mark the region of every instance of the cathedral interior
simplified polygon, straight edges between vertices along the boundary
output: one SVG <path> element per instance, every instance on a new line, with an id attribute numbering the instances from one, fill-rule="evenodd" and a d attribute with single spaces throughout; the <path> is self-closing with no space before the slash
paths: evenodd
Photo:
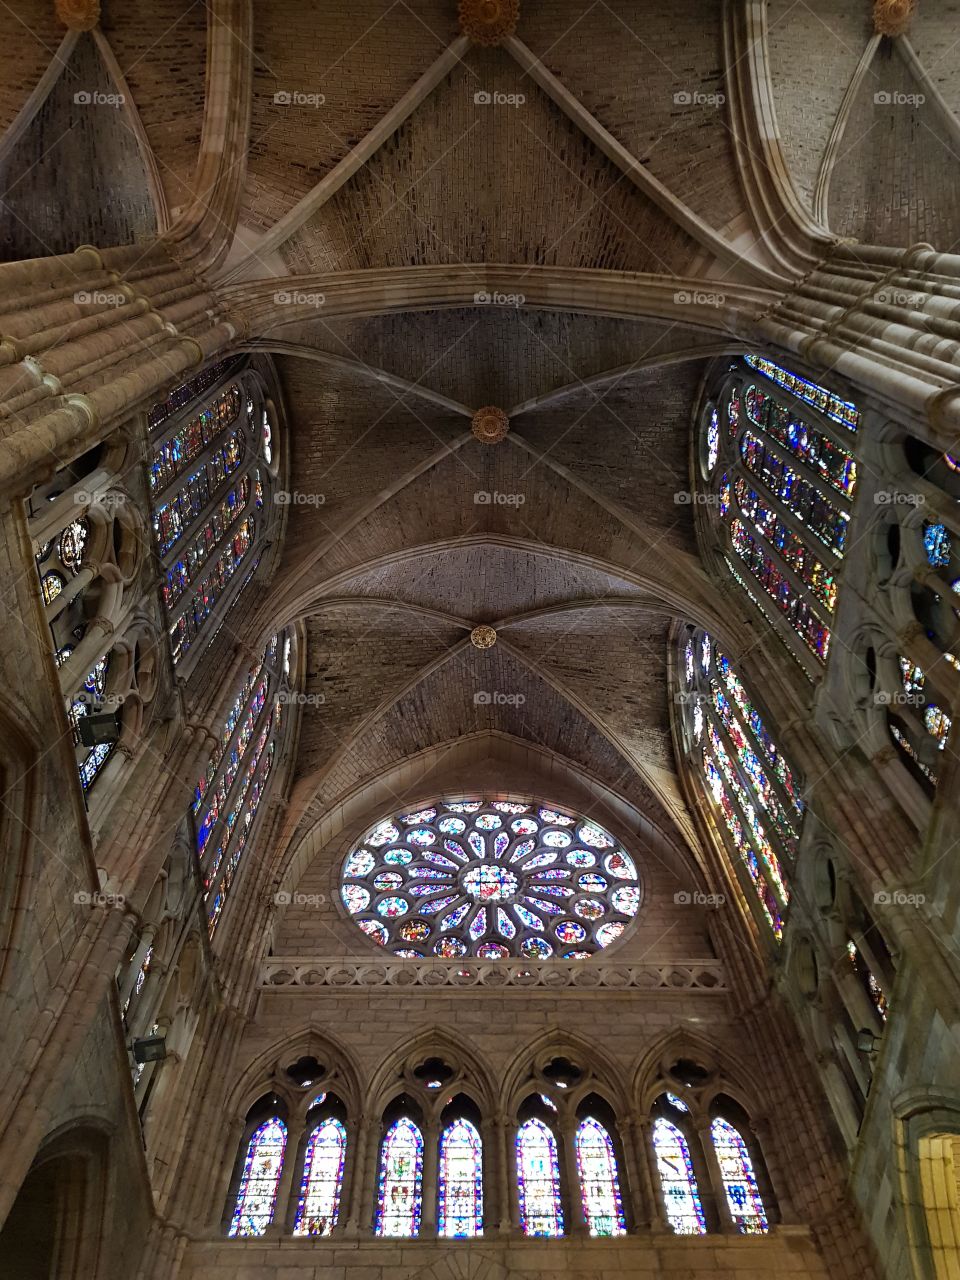
<path id="1" fill-rule="evenodd" d="M 960 869 L 960 366 L 960 0 L 550 0 L 3 0 L 0 15 L 0 801 L 0 1278 L 29 1280 L 960 1280 Z"/>

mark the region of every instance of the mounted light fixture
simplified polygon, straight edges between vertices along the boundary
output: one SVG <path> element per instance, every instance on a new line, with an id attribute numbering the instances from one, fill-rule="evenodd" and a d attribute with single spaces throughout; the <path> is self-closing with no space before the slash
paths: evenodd
<path id="1" fill-rule="evenodd" d="M 164 1060 L 166 1056 L 165 1037 L 158 1035 L 133 1040 L 132 1049 L 135 1062 L 142 1064 L 149 1062 Z"/>

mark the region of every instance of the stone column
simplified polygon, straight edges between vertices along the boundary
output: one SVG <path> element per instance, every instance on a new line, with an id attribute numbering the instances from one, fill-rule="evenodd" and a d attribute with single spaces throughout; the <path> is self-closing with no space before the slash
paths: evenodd
<path id="1" fill-rule="evenodd" d="M 438 1160 L 439 1120 L 431 1119 L 423 1126 L 424 1153 L 423 1158 L 420 1236 L 431 1238 L 437 1235 L 438 1201 Z"/>

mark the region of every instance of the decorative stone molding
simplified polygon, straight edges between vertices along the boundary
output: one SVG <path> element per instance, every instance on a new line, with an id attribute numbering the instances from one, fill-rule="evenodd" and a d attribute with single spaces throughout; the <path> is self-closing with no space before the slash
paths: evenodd
<path id="1" fill-rule="evenodd" d="M 470 634 L 470 642 L 478 650 L 487 650 L 491 648 L 496 644 L 497 638 L 497 632 L 493 627 L 486 624 L 481 624 L 474 628 Z"/>
<path id="2" fill-rule="evenodd" d="M 476 44 L 484 46 L 495 46 L 514 34 L 519 17 L 519 0 L 460 0 L 458 10 L 461 32 Z"/>
<path id="3" fill-rule="evenodd" d="M 897 37 L 905 34 L 915 13 L 917 0 L 875 0 L 873 13 L 875 33 L 888 37 Z"/>
<path id="4" fill-rule="evenodd" d="M 474 436 L 481 443 L 491 445 L 499 443 L 505 438 L 509 429 L 509 418 L 505 411 L 495 406 L 484 406 L 474 413 L 471 424 L 471 429 Z"/>
<path id="5" fill-rule="evenodd" d="M 56 14 L 60 22 L 70 30 L 80 32 L 92 30 L 100 21 L 100 5 L 99 0 L 56 0 L 55 4 Z"/>
<path id="6" fill-rule="evenodd" d="M 432 959 L 420 963 L 407 960 L 360 961 L 302 957 L 271 957 L 262 964 L 260 985 L 263 989 L 312 991 L 318 988 L 368 987 L 467 988 L 483 987 L 489 989 L 544 987 L 554 990 L 645 990 L 660 993 L 726 994 L 727 986 L 723 963 L 711 960 L 609 964 L 545 961 L 483 962 L 467 960 L 449 962 Z"/>

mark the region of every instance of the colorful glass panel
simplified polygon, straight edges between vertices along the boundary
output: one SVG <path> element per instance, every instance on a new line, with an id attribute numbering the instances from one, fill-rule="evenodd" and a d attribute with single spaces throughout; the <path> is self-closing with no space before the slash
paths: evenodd
<path id="1" fill-rule="evenodd" d="M 829 418 L 855 432 L 860 425 L 860 415 L 855 405 L 842 399 L 825 388 L 786 369 L 763 356 L 751 354 L 745 356 L 746 363 L 783 388 L 790 392 L 799 399 L 821 411 Z"/>
<path id="2" fill-rule="evenodd" d="M 412 1120 L 404 1117 L 394 1122 L 385 1135 L 381 1148 L 376 1225 L 377 1236 L 412 1238 L 419 1234 L 422 1199 L 423 1143 L 421 1131 Z"/>
<path id="3" fill-rule="evenodd" d="M 683 1235 L 701 1235 L 706 1233 L 706 1221 L 686 1139 L 678 1127 L 661 1117 L 654 1121 L 652 1137 L 667 1219 L 674 1232 Z"/>
<path id="4" fill-rule="evenodd" d="M 723 1118 L 715 1118 L 711 1126 L 711 1136 L 720 1169 L 729 1212 L 736 1228 L 741 1234 L 765 1234 L 768 1230 L 767 1216 L 759 1192 L 749 1151 L 740 1133 Z"/>
<path id="5" fill-rule="evenodd" d="M 519 1127 L 516 1142 L 516 1157 L 521 1226 L 525 1236 L 561 1237 L 564 1230 L 564 1218 L 560 1190 L 560 1179 L 556 1139 L 552 1131 L 540 1119 L 532 1118 Z"/>
<path id="6" fill-rule="evenodd" d="M 307 1140 L 300 1191 L 293 1231 L 293 1235 L 327 1236 L 331 1234 L 338 1217 L 346 1148 L 346 1131 L 342 1123 L 334 1117 L 329 1117 L 316 1126 Z"/>
<path id="7" fill-rule="evenodd" d="M 444 1237 L 472 1238 L 482 1235 L 483 1215 L 482 1141 L 476 1127 L 467 1119 L 457 1119 L 445 1128 L 440 1138 L 438 1178 L 438 1233 Z"/>
<path id="8" fill-rule="evenodd" d="M 232 1237 L 262 1236 L 273 1219 L 278 1186 L 283 1164 L 287 1133 L 286 1126 L 279 1118 L 274 1117 L 260 1124 L 249 1140 L 235 1206 L 228 1234 Z"/>
<path id="9" fill-rule="evenodd" d="M 616 1158 L 611 1138 L 605 1127 L 593 1118 L 585 1118 L 578 1127 L 575 1141 L 578 1173 L 584 1216 L 591 1236 L 616 1236 L 626 1234 L 626 1223 L 622 1203 Z"/>

